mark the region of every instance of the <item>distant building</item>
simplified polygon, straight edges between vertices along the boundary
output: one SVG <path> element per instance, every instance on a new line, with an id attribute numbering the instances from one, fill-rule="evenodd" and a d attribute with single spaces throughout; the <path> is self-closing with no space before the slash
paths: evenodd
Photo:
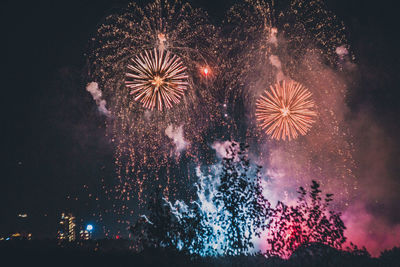
<path id="1" fill-rule="evenodd" d="M 70 213 L 62 213 L 61 215 L 61 219 L 59 223 L 59 228 L 58 232 L 57 237 L 59 240 L 74 241 L 76 240 L 76 234 L 75 230 L 76 226 L 75 221 L 75 217 Z"/>
<path id="2" fill-rule="evenodd" d="M 90 232 L 87 230 L 81 230 L 80 233 L 80 239 L 83 240 L 89 240 L 90 238 Z"/>
<path id="3" fill-rule="evenodd" d="M 9 240 L 31 240 L 32 238 L 32 233 L 21 232 L 17 232 L 12 234 L 6 239 Z"/>

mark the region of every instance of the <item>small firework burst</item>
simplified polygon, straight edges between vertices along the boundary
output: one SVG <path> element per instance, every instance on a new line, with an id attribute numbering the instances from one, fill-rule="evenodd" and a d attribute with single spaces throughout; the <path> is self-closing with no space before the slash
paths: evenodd
<path id="1" fill-rule="evenodd" d="M 270 90 L 267 89 L 263 95 L 257 100 L 256 107 L 256 116 L 261 128 L 265 129 L 266 133 L 274 139 L 279 140 L 281 139 L 286 140 L 296 139 L 300 133 L 300 135 L 305 135 L 309 130 L 315 121 L 314 119 L 316 115 L 315 108 L 315 104 L 311 97 L 312 95 L 304 86 L 299 83 L 293 81 L 287 82 L 283 81 L 274 86 L 270 86 Z"/>
<path id="2" fill-rule="evenodd" d="M 131 64 L 127 65 L 128 70 L 125 83 L 128 88 L 132 90 L 130 94 L 134 96 L 134 101 L 140 101 L 145 108 L 153 110 L 155 108 L 161 111 L 165 108 L 171 108 L 175 102 L 175 104 L 179 103 L 182 97 L 189 86 L 188 80 L 188 76 L 186 72 L 186 68 L 183 64 L 182 60 L 177 56 L 164 49 L 153 49 L 155 50 L 145 51 L 131 59 Z"/>

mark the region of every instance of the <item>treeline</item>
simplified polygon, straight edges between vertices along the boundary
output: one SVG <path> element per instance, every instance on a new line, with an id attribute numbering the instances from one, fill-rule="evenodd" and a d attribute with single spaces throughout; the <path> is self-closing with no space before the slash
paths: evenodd
<path id="1" fill-rule="evenodd" d="M 236 266 L 245 267 L 249 266 L 283 267 L 316 266 L 321 267 L 326 266 L 343 267 L 347 266 L 356 267 L 366 267 L 375 266 L 384 267 L 399 266 L 400 258 L 400 248 L 398 247 L 382 252 L 379 258 L 373 258 L 364 250 L 356 250 L 348 251 L 335 249 L 329 246 L 318 243 L 311 243 L 303 245 L 296 249 L 289 259 L 283 259 L 279 257 L 271 257 L 267 258 L 263 255 L 204 257 L 196 257 L 173 248 L 147 248 L 139 252 L 132 251 L 129 246 L 133 245 L 132 240 L 94 240 L 87 242 L 86 246 L 81 246 L 77 243 L 73 242 L 61 247 L 56 240 L 43 240 L 19 241 L 0 241 L 0 252 L 1 266 L 108 266 L 172 266 L 176 267 L 183 266 L 201 267 L 212 266 L 220 267 L 229 266 Z M 103 245 L 112 244 L 112 249 L 103 249 Z"/>
<path id="2" fill-rule="evenodd" d="M 345 227 L 340 214 L 329 207 L 333 199 L 333 194 L 323 194 L 318 182 L 313 180 L 309 188 L 299 187 L 297 202 L 292 206 L 279 201 L 274 208 L 263 193 L 263 181 L 261 177 L 261 167 L 251 163 L 247 155 L 247 146 L 233 143 L 228 149 L 226 156 L 221 162 L 210 168 L 208 172 L 198 170 L 199 179 L 195 185 L 198 197 L 192 202 L 177 201 L 173 203 L 164 198 L 159 191 L 148 205 L 148 213 L 142 215 L 130 229 L 134 240 L 93 240 L 82 242 L 67 242 L 59 243 L 54 240 L 32 241 L 0 241 L 0 260 L 11 263 L 3 266 L 191 266 L 297 266 L 364 266 L 400 266 L 400 248 L 396 247 L 381 253 L 380 258 L 372 258 L 366 249 L 352 245 L 344 247 L 346 240 L 344 233 Z M 255 247 L 254 240 L 258 238 L 262 246 Z"/>
<path id="3" fill-rule="evenodd" d="M 317 243 L 341 250 L 346 240 L 344 234 L 345 226 L 341 218 L 341 214 L 329 209 L 333 194 L 322 195 L 318 182 L 312 181 L 309 191 L 301 186 L 298 191 L 299 197 L 296 205 L 289 206 L 280 201 L 274 208 L 263 194 L 263 188 L 261 176 L 261 167 L 251 163 L 247 155 L 247 147 L 243 144 L 232 143 L 220 165 L 213 167 L 212 173 L 204 174 L 199 174 L 199 182 L 195 185 L 197 189 L 197 199 L 189 203 L 178 201 L 172 203 L 157 195 L 148 207 L 149 213 L 141 217 L 135 225 L 131 227 L 138 251 L 148 248 L 173 248 L 191 255 L 210 256 L 241 256 L 261 254 L 268 257 L 289 258 L 296 249 L 305 244 Z M 253 241 L 257 238 L 266 245 L 264 251 L 254 247 Z"/>

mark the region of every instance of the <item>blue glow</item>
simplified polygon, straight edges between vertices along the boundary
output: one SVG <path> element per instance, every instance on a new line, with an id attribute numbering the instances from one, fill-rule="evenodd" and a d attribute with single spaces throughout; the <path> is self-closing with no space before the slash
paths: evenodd
<path id="1" fill-rule="evenodd" d="M 92 224 L 88 224 L 86 227 L 87 232 L 88 231 L 92 231 L 94 228 Z"/>
<path id="2" fill-rule="evenodd" d="M 203 173 L 198 166 L 197 171 L 198 181 L 195 185 L 197 192 L 197 200 L 190 203 L 186 203 L 178 200 L 174 204 L 165 200 L 170 206 L 172 212 L 176 218 L 180 223 L 184 224 L 186 219 L 201 217 L 200 221 L 201 229 L 206 229 L 206 233 L 202 232 L 197 233 L 191 244 L 187 245 L 186 249 L 188 249 L 190 253 L 202 256 L 214 256 L 225 255 L 234 248 L 228 247 L 231 233 L 228 232 L 229 225 L 232 216 L 226 208 L 224 203 L 215 199 L 218 190 L 217 189 L 220 184 L 220 177 L 222 166 L 219 164 L 211 166 L 210 174 Z M 253 236 L 257 229 L 253 225 L 252 217 L 244 216 L 245 219 L 240 223 L 246 226 L 245 236 Z M 253 168 L 247 173 L 248 177 L 252 177 Z M 180 251 L 182 248 L 182 244 L 178 242 L 177 247 Z M 242 210 L 243 215 L 247 213 L 246 209 Z M 250 247 L 248 252 L 253 252 Z"/>

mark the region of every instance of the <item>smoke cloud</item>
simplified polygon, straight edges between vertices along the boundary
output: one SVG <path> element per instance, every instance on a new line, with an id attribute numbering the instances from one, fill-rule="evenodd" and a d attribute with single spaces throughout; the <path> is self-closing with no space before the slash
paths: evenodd
<path id="1" fill-rule="evenodd" d="M 183 125 L 179 126 L 178 128 L 174 128 L 174 126 L 172 125 L 170 125 L 166 128 L 165 133 L 174 143 L 175 145 L 175 151 L 176 155 L 179 155 L 182 151 L 186 149 L 188 145 L 188 142 L 184 139 L 183 132 Z"/>
<path id="2" fill-rule="evenodd" d="M 218 142 L 214 142 L 211 147 L 216 151 L 216 154 L 219 159 L 227 158 L 229 149 L 233 144 L 234 146 L 233 148 L 234 150 L 239 149 L 239 143 L 234 141 L 226 141 L 220 142 L 216 141 Z M 239 160 L 236 155 L 235 159 L 233 160 Z"/>
<path id="3" fill-rule="evenodd" d="M 378 257 L 381 251 L 392 248 L 395 246 L 399 246 L 400 242 L 400 224 L 394 224 L 386 219 L 385 217 L 377 215 L 375 212 L 369 211 L 367 204 L 362 201 L 357 201 L 350 206 L 344 213 L 342 217 L 347 229 L 345 234 L 349 241 L 359 246 L 364 246 L 373 256 Z"/>
<path id="4" fill-rule="evenodd" d="M 347 50 L 346 46 L 342 45 L 344 46 L 341 46 L 337 47 L 335 52 L 336 52 L 337 55 L 341 58 L 342 58 L 347 55 L 349 54 L 348 49 Z"/>
<path id="5" fill-rule="evenodd" d="M 277 35 L 278 31 L 277 28 L 271 28 L 268 40 L 267 41 L 275 46 L 278 46 L 278 42 Z"/>
<path id="6" fill-rule="evenodd" d="M 391 248 L 400 245 L 400 216 L 398 209 L 400 185 L 396 180 L 396 172 L 390 167 L 394 164 L 390 161 L 396 157 L 396 152 L 393 146 L 394 142 L 380 124 L 376 115 L 370 107 L 366 105 L 352 115 L 350 126 L 355 138 L 356 149 L 354 154 L 357 165 L 356 173 L 357 179 L 357 191 L 352 202 L 344 212 L 343 217 L 345 223 L 348 229 L 346 233 L 349 240 L 358 245 L 365 246 L 370 253 L 374 256 L 378 256 L 382 250 Z"/>
<path id="7" fill-rule="evenodd" d="M 211 147 L 216 151 L 216 155 L 221 159 L 227 156 L 227 149 L 231 146 L 232 142 L 230 141 L 225 141 L 223 142 L 214 142 Z"/>
<path id="8" fill-rule="evenodd" d="M 338 68 L 327 66 L 317 53 L 307 53 L 298 63 L 298 73 L 288 74 L 282 71 L 282 61 L 288 56 L 283 53 L 268 56 L 270 65 L 263 66 L 265 73 L 275 73 L 276 81 L 270 81 L 270 85 L 279 80 L 293 79 L 305 85 L 312 93 L 317 106 L 318 118 L 310 132 L 296 140 L 288 142 L 262 141 L 254 151 L 260 150 L 256 162 L 264 167 L 264 194 L 273 205 L 280 200 L 290 205 L 295 203 L 298 196 L 297 191 L 299 185 L 308 188 L 312 180 L 318 181 L 324 193 L 334 193 L 334 203 L 332 208 L 342 212 L 344 221 L 347 228 L 346 233 L 348 240 L 360 247 L 365 246 L 373 256 L 378 256 L 381 251 L 400 245 L 400 215 L 397 207 L 394 203 L 400 203 L 400 185 L 395 179 L 396 173 L 390 168 L 396 155 L 392 145 L 396 142 L 391 140 L 380 124 L 378 116 L 367 104 L 357 112 L 349 109 L 347 93 L 352 91 L 357 81 L 349 75 L 358 73 L 357 65 L 351 62 L 349 49 L 345 46 L 336 47 Z M 213 147 L 219 155 L 224 155 L 225 143 L 214 143 Z M 277 46 L 276 41 L 273 37 L 272 45 Z"/>
<path id="9" fill-rule="evenodd" d="M 275 67 L 277 71 L 276 76 L 276 82 L 277 82 L 281 81 L 285 79 L 285 75 L 283 74 L 282 69 L 281 62 L 278 56 L 274 55 L 270 55 L 269 59 L 271 64 Z"/>
<path id="10" fill-rule="evenodd" d="M 109 110 L 107 110 L 106 105 L 106 100 L 102 99 L 102 92 L 99 88 L 98 85 L 99 84 L 95 82 L 91 82 L 87 84 L 86 89 L 92 96 L 96 103 L 98 107 L 99 112 L 109 117 L 111 114 Z"/>

